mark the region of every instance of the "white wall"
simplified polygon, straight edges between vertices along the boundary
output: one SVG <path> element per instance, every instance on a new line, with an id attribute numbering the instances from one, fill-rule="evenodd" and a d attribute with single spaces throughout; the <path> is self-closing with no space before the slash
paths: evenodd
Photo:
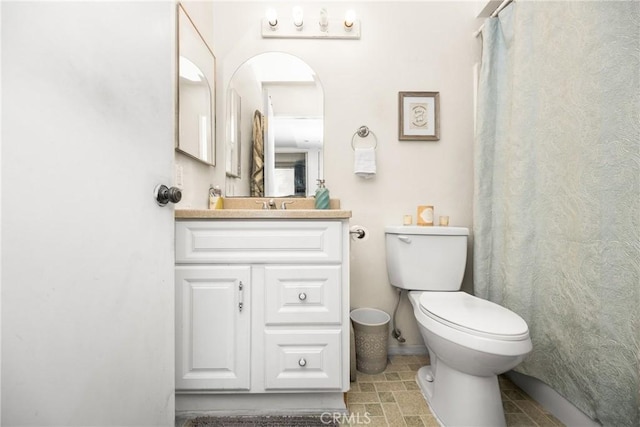
<path id="1" fill-rule="evenodd" d="M 1 385 L 2 371 L 2 307 L 1 301 L 2 289 L 2 241 L 2 228 L 0 225 L 0 423 L 1 425 L 2 413 L 2 389 Z M 2 188 L 2 150 L 0 150 L 0 188 Z M 2 199 L 0 196 L 0 224 L 2 224 Z M 0 83 L 2 76 L 2 58 L 0 54 Z M 2 5 L 0 2 L 0 22 L 2 22 Z M 0 117 L 2 117 L 2 102 L 0 102 Z M 2 125 L 2 121 L 0 118 L 0 134 L 1 136 Z M 0 141 L 3 139 L 0 135 Z"/>
<path id="2" fill-rule="evenodd" d="M 478 53 L 477 41 L 472 35 L 480 23 L 475 18 L 476 2 L 355 2 L 303 2 L 308 24 L 313 22 L 321 7 L 327 7 L 330 19 L 343 17 L 346 8 L 354 8 L 362 24 L 361 40 L 261 39 L 260 22 L 267 6 L 276 7 L 282 20 L 289 16 L 293 2 L 217 2 L 213 4 L 214 21 L 213 48 L 218 60 L 218 123 L 224 123 L 221 106 L 225 105 L 224 92 L 235 69 L 251 56 L 268 51 L 284 51 L 302 58 L 316 71 L 324 88 L 325 102 L 325 178 L 332 197 L 341 199 L 342 207 L 354 211 L 351 223 L 366 226 L 370 232 L 370 240 L 353 242 L 351 257 L 351 306 L 356 307 L 377 307 L 392 313 L 396 294 L 388 284 L 385 262 L 383 227 L 387 224 L 400 224 L 405 213 L 415 216 L 417 204 L 434 204 L 436 215 L 450 215 L 451 225 L 472 227 L 473 161 L 473 64 Z M 441 139 L 437 142 L 400 142 L 397 135 L 398 91 L 439 91 L 441 99 Z M 353 152 L 350 145 L 352 136 L 360 125 L 368 125 L 378 138 L 377 159 L 378 175 L 372 180 L 364 180 L 353 175 Z M 399 325 L 407 339 L 406 346 L 423 345 L 406 299 L 401 307 Z M 471 290 L 470 260 L 465 281 L 465 289 Z"/>

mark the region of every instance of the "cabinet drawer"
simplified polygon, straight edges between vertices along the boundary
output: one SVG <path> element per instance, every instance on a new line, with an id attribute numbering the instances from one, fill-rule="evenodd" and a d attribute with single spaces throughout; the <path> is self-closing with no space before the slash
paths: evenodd
<path id="1" fill-rule="evenodd" d="M 290 263 L 311 262 L 340 262 L 342 255 L 342 223 L 337 221 L 272 221 L 230 221 L 223 220 L 219 221 L 176 221 L 176 262 L 181 263 L 198 263 L 205 262 L 238 263 L 282 262 Z"/>
<path id="2" fill-rule="evenodd" d="M 341 385 L 341 357 L 340 344 L 341 332 L 338 328 L 334 330 L 265 330 L 265 389 L 339 389 Z"/>
<path id="3" fill-rule="evenodd" d="M 267 325 L 288 324 L 341 323 L 341 268 L 338 264 L 328 266 L 265 266 L 265 321 Z"/>

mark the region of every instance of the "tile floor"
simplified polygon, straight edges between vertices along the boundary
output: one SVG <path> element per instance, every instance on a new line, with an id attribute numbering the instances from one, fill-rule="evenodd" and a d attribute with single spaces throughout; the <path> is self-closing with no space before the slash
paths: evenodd
<path id="1" fill-rule="evenodd" d="M 432 414 L 421 393 L 415 380 L 416 371 L 422 366 L 429 363 L 428 356 L 413 356 L 399 355 L 390 357 L 386 370 L 381 374 L 369 375 L 357 372 L 357 381 L 351 384 L 351 388 L 346 397 L 348 408 L 350 412 L 350 425 L 385 426 L 393 427 L 408 426 L 439 426 Z M 499 377 L 500 385 L 507 426 L 535 427 L 540 426 L 562 426 L 564 425 L 505 377 Z"/>

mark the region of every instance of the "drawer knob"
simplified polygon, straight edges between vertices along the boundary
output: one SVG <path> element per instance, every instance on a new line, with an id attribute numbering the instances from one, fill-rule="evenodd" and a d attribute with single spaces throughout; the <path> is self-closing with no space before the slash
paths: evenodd
<path id="1" fill-rule="evenodd" d="M 306 300 L 307 296 L 306 293 L 303 292 L 298 295 L 299 300 L 303 301 Z"/>
<path id="2" fill-rule="evenodd" d="M 302 358 L 298 361 L 299 366 L 303 367 L 306 366 L 307 362 L 306 359 Z"/>

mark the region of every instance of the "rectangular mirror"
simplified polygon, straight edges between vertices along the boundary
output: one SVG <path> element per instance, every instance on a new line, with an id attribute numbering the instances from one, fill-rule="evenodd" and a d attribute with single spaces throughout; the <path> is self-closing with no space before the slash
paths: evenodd
<path id="1" fill-rule="evenodd" d="M 204 163 L 215 166 L 215 56 L 182 5 L 178 3 L 177 10 L 178 38 L 177 109 L 178 113 L 176 150 Z"/>

